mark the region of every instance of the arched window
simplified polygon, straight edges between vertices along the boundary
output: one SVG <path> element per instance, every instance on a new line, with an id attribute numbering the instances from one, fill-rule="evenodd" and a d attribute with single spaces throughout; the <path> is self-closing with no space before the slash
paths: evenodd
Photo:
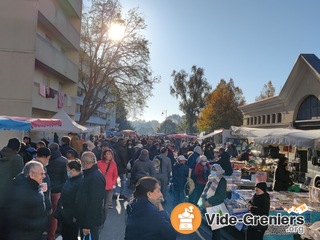
<path id="1" fill-rule="evenodd" d="M 296 120 L 310 120 L 313 118 L 320 118 L 320 102 L 318 98 L 313 95 L 307 97 L 301 104 L 298 111 L 297 118 Z"/>

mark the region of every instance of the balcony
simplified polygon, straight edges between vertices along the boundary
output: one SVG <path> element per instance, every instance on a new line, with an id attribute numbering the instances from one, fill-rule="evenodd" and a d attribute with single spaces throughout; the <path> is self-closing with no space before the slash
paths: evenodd
<path id="1" fill-rule="evenodd" d="M 68 59 L 64 54 L 59 51 L 46 40 L 39 35 L 37 35 L 36 40 L 36 59 L 45 65 L 49 67 L 72 81 L 72 82 L 77 83 L 78 81 L 78 70 L 79 72 L 78 66 Z"/>
<path id="2" fill-rule="evenodd" d="M 75 27 L 71 24 L 70 20 L 63 11 L 55 6 L 52 1 L 45 1 L 41 0 L 43 1 L 39 1 L 39 8 L 38 21 L 44 25 L 47 30 L 51 33 L 64 44 L 66 48 L 73 48 L 79 50 L 80 46 L 80 28 L 78 32 Z M 81 21 L 79 16 L 79 27 Z M 77 2 L 76 0 L 71 2 Z"/>
<path id="3" fill-rule="evenodd" d="M 32 102 L 32 108 L 35 108 L 40 109 L 46 111 L 54 112 L 58 112 L 59 108 L 57 107 L 58 103 L 58 96 L 59 95 L 55 94 L 54 98 L 46 98 L 40 95 L 39 92 L 39 85 L 38 83 L 34 83 L 33 89 Z M 74 109 L 76 109 L 76 98 L 69 96 L 64 96 L 64 100 L 63 109 L 67 112 L 74 112 Z"/>
<path id="4" fill-rule="evenodd" d="M 76 16 L 80 18 L 81 17 L 82 9 L 82 0 L 58 0 L 58 1 L 66 10 L 70 15 L 71 16 Z"/>

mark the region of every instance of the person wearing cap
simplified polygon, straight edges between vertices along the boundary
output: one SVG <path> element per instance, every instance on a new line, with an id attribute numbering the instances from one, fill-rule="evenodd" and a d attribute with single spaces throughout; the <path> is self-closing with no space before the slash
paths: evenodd
<path id="1" fill-rule="evenodd" d="M 5 200 L 11 188 L 12 180 L 17 175 L 22 171 L 23 167 L 23 159 L 18 153 L 20 149 L 20 142 L 18 138 L 13 138 L 8 141 L 7 146 L 2 149 L 0 153 L 0 230 L 2 234 L 4 233 L 7 228 L 6 225 L 6 221 L 4 213 L 6 207 Z"/>
<path id="2" fill-rule="evenodd" d="M 219 205 L 222 204 L 227 197 L 227 182 L 223 175 L 225 171 L 224 170 L 219 164 L 215 164 L 211 167 L 210 180 L 210 184 L 207 184 L 204 190 L 204 194 L 201 195 L 201 199 L 203 203 L 203 205 L 202 206 L 206 208 Z M 212 230 L 212 240 L 217 240 L 221 239 L 221 229 L 215 229 L 217 230 Z M 210 188 L 211 197 L 207 197 L 207 193 L 209 189 Z M 251 238 L 254 239 L 256 238 Z"/>
<path id="3" fill-rule="evenodd" d="M 254 215 L 263 216 L 267 216 L 269 215 L 270 203 L 270 197 L 268 193 L 267 192 L 267 187 L 266 182 L 260 182 L 256 184 L 255 189 L 255 193 L 253 197 L 249 202 L 248 210 Z M 247 235 L 247 239 L 250 239 L 263 240 L 263 236 L 266 230 L 267 230 L 267 226 L 268 225 L 264 226 L 260 224 L 256 226 L 248 226 Z"/>
<path id="4" fill-rule="evenodd" d="M 172 171 L 173 192 L 174 198 L 174 206 L 175 206 L 183 202 L 184 202 L 185 198 L 184 192 L 184 188 L 187 181 L 189 167 L 186 164 L 187 160 L 184 155 L 180 155 L 177 159 L 177 163 L 173 166 Z"/>

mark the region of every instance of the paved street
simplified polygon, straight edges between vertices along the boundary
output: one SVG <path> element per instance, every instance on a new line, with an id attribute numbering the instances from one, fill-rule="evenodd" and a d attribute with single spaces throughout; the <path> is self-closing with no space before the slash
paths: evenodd
<path id="1" fill-rule="evenodd" d="M 121 200 L 113 199 L 113 209 L 108 209 L 107 219 L 100 233 L 100 240 L 123 240 L 125 235 L 125 206 L 128 202 Z M 211 240 L 211 230 L 207 225 L 204 219 L 198 231 L 192 234 L 185 235 L 181 234 L 178 235 L 177 240 Z M 224 240 L 245 240 L 243 233 L 238 232 L 235 228 L 231 227 L 226 227 L 222 229 L 222 234 L 221 238 Z M 164 207 L 170 214 L 173 208 L 173 195 L 168 191 L 166 199 L 168 199 Z M 132 196 L 132 190 L 126 188 L 125 196 Z M 61 236 L 57 235 L 56 240 L 62 240 Z M 46 240 L 45 234 L 42 240 Z"/>
<path id="2" fill-rule="evenodd" d="M 106 221 L 100 235 L 100 239 L 117 240 L 123 240 L 125 231 L 125 213 L 124 206 L 127 202 L 121 201 L 113 200 L 114 207 L 113 209 L 109 209 Z M 211 239 L 211 233 L 206 225 L 202 225 L 199 230 L 199 235 L 196 233 L 185 235 L 180 234 L 177 239 L 180 240 L 192 240 Z M 173 197 L 171 193 L 167 193 L 167 203 L 163 206 L 169 213 L 173 210 Z M 127 189 L 127 196 L 130 196 L 133 192 Z"/>
<path id="3" fill-rule="evenodd" d="M 127 204 L 127 201 L 113 199 L 113 209 L 108 209 L 107 218 L 103 228 L 100 233 L 100 240 L 106 239 L 111 240 L 123 240 L 125 233 L 125 207 L 123 206 Z M 180 240 L 196 240 L 211 239 L 211 233 L 208 227 L 204 224 L 202 224 L 198 231 L 195 233 L 187 235 L 180 234 L 177 239 Z M 167 197 L 167 203 L 163 206 L 169 213 L 173 210 L 173 198 L 172 194 L 168 192 Z M 126 188 L 126 196 L 131 196 L 133 191 Z M 57 236 L 57 240 L 62 239 L 61 236 Z"/>

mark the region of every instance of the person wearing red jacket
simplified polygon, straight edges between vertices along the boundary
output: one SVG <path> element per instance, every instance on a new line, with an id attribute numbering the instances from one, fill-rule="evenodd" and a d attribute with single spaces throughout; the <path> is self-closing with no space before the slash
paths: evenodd
<path id="1" fill-rule="evenodd" d="M 106 181 L 105 191 L 106 189 L 105 198 L 105 210 L 113 208 L 112 205 L 113 189 L 115 189 L 117 181 L 118 175 L 117 165 L 116 164 L 114 160 L 114 155 L 112 149 L 108 149 L 103 151 L 102 157 L 103 159 L 98 161 L 97 164 L 99 169 L 104 176 Z"/>
<path id="2" fill-rule="evenodd" d="M 206 156 L 204 155 L 200 155 L 200 161 L 196 164 L 195 169 L 194 175 L 195 177 L 195 197 L 196 201 L 198 201 L 206 184 L 208 180 L 208 177 L 210 173 L 210 168 L 211 168 Z"/>

